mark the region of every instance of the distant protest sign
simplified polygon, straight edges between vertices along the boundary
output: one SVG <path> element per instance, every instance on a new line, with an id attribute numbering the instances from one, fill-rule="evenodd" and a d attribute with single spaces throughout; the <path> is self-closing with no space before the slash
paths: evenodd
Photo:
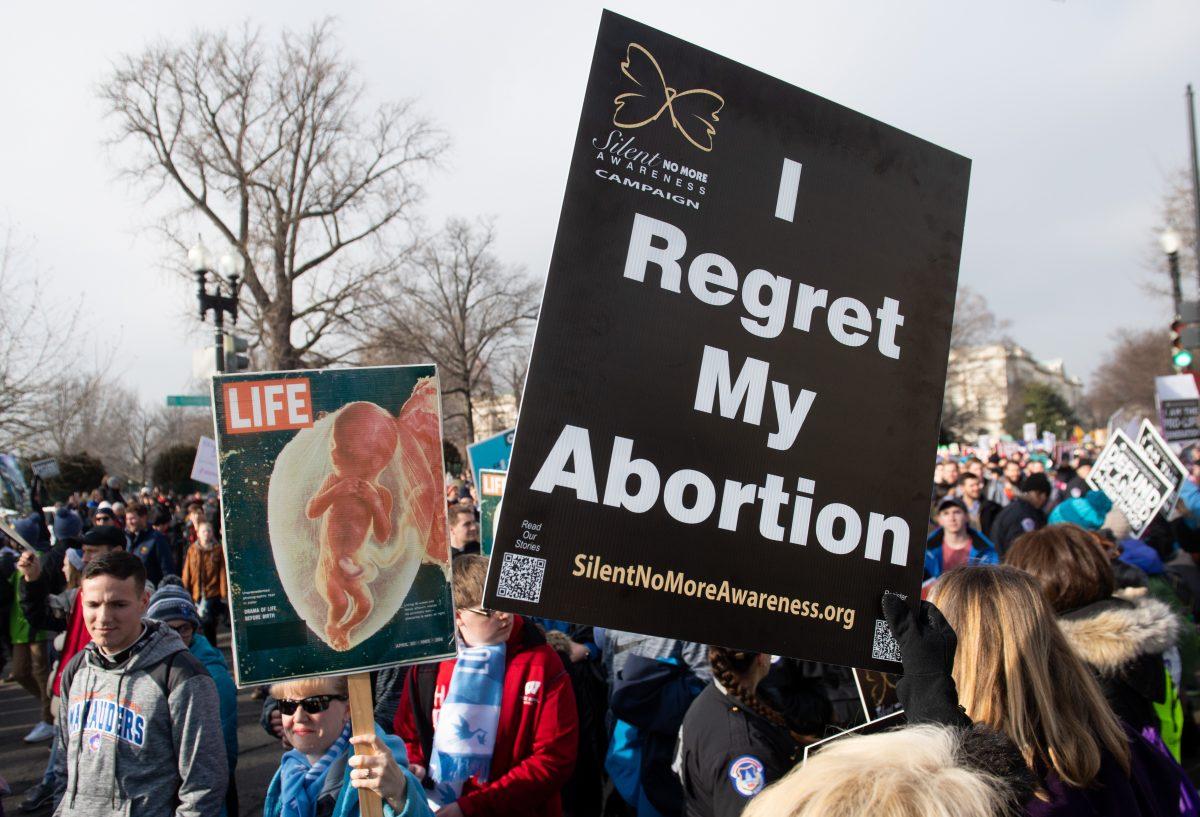
<path id="1" fill-rule="evenodd" d="M 1171 443 L 1185 445 L 1200 440 L 1200 394 L 1195 379 L 1189 374 L 1156 377 L 1156 402 L 1164 438 Z"/>
<path id="2" fill-rule="evenodd" d="M 468 459 L 474 484 L 478 490 L 481 484 L 481 470 L 486 469 L 494 469 L 503 471 L 508 468 L 512 450 L 515 429 L 508 429 L 504 431 L 467 446 Z"/>
<path id="3" fill-rule="evenodd" d="M 192 480 L 211 485 L 218 485 L 219 479 L 216 443 L 214 439 L 203 435 L 199 440 L 190 476 Z"/>
<path id="4" fill-rule="evenodd" d="M 30 468 L 34 475 L 43 480 L 47 480 L 57 478 L 60 474 L 60 469 L 57 460 L 53 458 L 46 458 L 30 462 Z"/>
<path id="5" fill-rule="evenodd" d="M 1149 420 L 1143 420 L 1137 439 L 1138 445 L 1147 459 L 1174 487 L 1163 507 L 1163 511 L 1170 511 L 1189 472 Z"/>
<path id="6" fill-rule="evenodd" d="M 1124 514 L 1136 537 L 1140 537 L 1150 522 L 1172 495 L 1176 487 L 1148 458 L 1145 452 L 1122 429 L 1115 429 L 1087 478 L 1087 482 L 1092 488 L 1103 491 L 1112 501 L 1114 506 Z"/>
<path id="7" fill-rule="evenodd" d="M 442 658 L 455 653 L 444 496 L 439 387 L 433 365 L 225 375 L 212 380 L 237 682 L 242 686 L 295 677 L 360 672 L 381 666 Z"/>
<path id="8" fill-rule="evenodd" d="M 879 610 L 885 588 L 916 597 L 919 589 L 969 175 L 969 160 L 868 117 L 608 11 L 601 22 L 536 334 L 484 601 L 489 608 L 886 671 L 897 671 L 899 657 Z M 852 467 L 864 455 L 886 469 Z"/>
<path id="9" fill-rule="evenodd" d="M 479 492 L 480 514 L 480 538 L 481 552 L 485 555 L 490 555 L 493 547 L 497 515 L 501 505 L 507 476 L 507 472 L 495 469 L 481 469 L 480 474 Z"/>

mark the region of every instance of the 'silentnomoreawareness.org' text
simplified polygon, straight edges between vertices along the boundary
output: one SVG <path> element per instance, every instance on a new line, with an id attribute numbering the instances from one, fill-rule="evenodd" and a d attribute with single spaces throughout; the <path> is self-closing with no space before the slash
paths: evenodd
<path id="1" fill-rule="evenodd" d="M 619 566 L 604 563 L 599 556 L 581 553 L 575 556 L 572 576 L 687 596 L 743 606 L 838 623 L 846 630 L 852 629 L 855 621 L 855 609 L 838 606 L 731 586 L 727 579 L 716 583 L 688 578 L 682 571 L 668 570 L 664 572 L 642 564 Z"/>

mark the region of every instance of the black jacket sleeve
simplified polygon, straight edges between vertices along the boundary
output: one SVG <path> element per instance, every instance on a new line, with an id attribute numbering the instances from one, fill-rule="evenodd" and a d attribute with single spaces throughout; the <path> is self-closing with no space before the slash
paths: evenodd
<path id="1" fill-rule="evenodd" d="M 51 588 L 48 576 L 44 573 L 34 582 L 24 581 L 20 582 L 20 602 L 22 611 L 32 628 L 38 630 L 59 632 L 66 629 L 66 621 L 55 616 L 49 600 Z"/>

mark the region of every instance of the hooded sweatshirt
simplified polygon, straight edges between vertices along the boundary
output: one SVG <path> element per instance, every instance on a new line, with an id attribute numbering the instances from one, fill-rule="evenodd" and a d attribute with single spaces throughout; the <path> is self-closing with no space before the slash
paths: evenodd
<path id="1" fill-rule="evenodd" d="M 236 766 L 238 754 L 237 721 L 237 691 L 222 653 L 207 640 L 202 634 L 195 633 L 189 651 L 196 659 L 200 661 L 214 682 L 218 694 L 222 729 L 225 742 L 228 763 L 231 771 Z"/>
<path id="2" fill-rule="evenodd" d="M 63 673 L 57 738 L 55 817 L 164 817 L 218 817 L 224 805 L 228 774 L 216 688 L 203 667 L 171 629 L 158 621 L 143 621 L 145 631 L 132 647 L 108 659 L 93 642 L 71 659 Z"/>

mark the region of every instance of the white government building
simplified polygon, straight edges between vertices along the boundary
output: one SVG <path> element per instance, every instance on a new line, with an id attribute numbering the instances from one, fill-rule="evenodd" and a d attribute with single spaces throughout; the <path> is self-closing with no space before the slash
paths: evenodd
<path id="1" fill-rule="evenodd" d="M 997 436 L 1004 434 L 1005 419 L 1011 403 L 1019 402 L 1024 386 L 1034 382 L 1048 385 L 1060 394 L 1072 408 L 1078 409 L 1083 393 L 1082 381 L 1065 373 L 1062 360 L 1039 361 L 1027 350 L 1015 344 L 995 344 L 984 346 L 950 350 L 945 400 L 955 411 L 972 418 L 972 432 Z"/>

